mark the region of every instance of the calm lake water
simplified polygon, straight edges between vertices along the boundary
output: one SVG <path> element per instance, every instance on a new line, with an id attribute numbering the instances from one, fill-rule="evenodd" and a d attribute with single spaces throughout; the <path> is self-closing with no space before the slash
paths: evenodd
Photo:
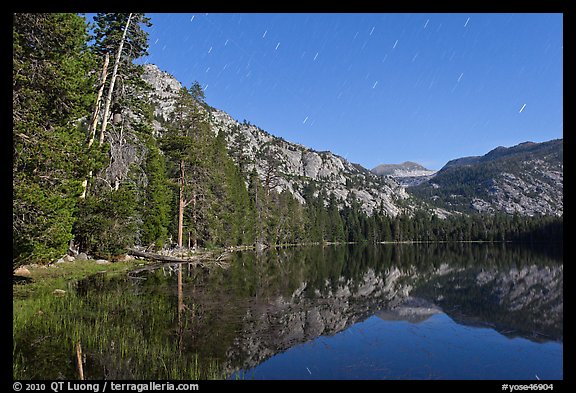
<path id="1" fill-rule="evenodd" d="M 98 277 L 81 282 L 76 290 L 82 296 L 109 291 L 129 299 L 144 297 L 154 303 L 161 303 L 176 311 L 168 324 L 154 330 L 143 317 L 140 322 L 150 336 L 164 335 L 171 340 L 177 340 L 181 352 L 198 354 L 199 361 L 216 363 L 223 378 L 260 379 L 505 379 L 542 380 L 563 378 L 563 272 L 561 247 L 530 247 L 508 244 L 417 244 L 403 245 L 301 247 L 268 251 L 261 254 L 243 252 L 235 254 L 227 268 L 200 269 L 178 264 L 162 264 L 156 269 L 130 273 L 129 277 Z M 139 312 L 126 300 L 126 312 Z M 133 323 L 140 321 L 135 314 L 125 317 Z"/>

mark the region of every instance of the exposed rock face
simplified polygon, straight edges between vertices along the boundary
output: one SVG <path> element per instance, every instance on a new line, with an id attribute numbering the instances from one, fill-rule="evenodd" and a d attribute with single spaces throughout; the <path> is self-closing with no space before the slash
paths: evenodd
<path id="1" fill-rule="evenodd" d="M 455 210 L 462 212 L 493 212 L 500 211 L 509 213 L 559 215 L 563 214 L 563 162 L 562 139 L 543 143 L 525 143 L 510 148 L 498 147 L 482 157 L 465 157 L 450 161 L 437 173 L 412 162 L 397 164 L 382 164 L 370 171 L 330 152 L 319 152 L 274 136 L 247 122 L 240 123 L 225 112 L 206 106 L 207 114 L 215 133 L 224 133 L 230 155 L 246 174 L 255 168 L 263 182 L 267 182 L 269 187 L 290 192 L 299 202 L 304 203 L 303 193 L 305 185 L 312 183 L 320 190 L 326 191 L 328 196 L 334 195 L 340 204 L 349 204 L 349 198 L 353 195 L 360 203 L 364 211 L 370 214 L 381 206 L 393 217 L 402 211 L 401 205 L 409 211 L 414 209 L 414 204 L 410 202 L 410 192 L 434 206 L 439 217 L 445 217 Z M 174 99 L 181 85 L 174 77 L 150 63 L 144 66 L 143 79 L 152 86 L 150 97 L 155 108 L 153 126 L 157 137 L 163 130 L 162 122 L 167 120 L 174 109 Z M 125 150 L 115 154 L 127 163 L 140 161 L 143 154 L 129 144 L 116 144 Z M 109 181 L 124 177 L 125 173 L 113 173 L 109 170 Z"/>
<path id="2" fill-rule="evenodd" d="M 364 168 L 330 152 L 318 152 L 305 147 L 273 136 L 253 125 L 239 123 L 224 112 L 216 110 L 212 112 L 213 124 L 216 132 L 226 132 L 228 147 L 235 159 L 253 163 L 261 179 L 265 180 L 269 169 L 274 168 L 277 191 L 286 190 L 292 193 L 299 202 L 304 202 L 303 193 L 304 186 L 311 181 L 327 193 L 335 195 L 336 199 L 345 202 L 351 193 L 359 200 L 364 210 L 370 214 L 382 204 L 387 214 L 396 215 L 401 211 L 396 201 L 408 198 L 405 189 L 392 179 L 381 179 Z"/>
<path id="3" fill-rule="evenodd" d="M 432 173 L 427 175 L 421 175 L 423 176 L 418 175 L 412 176 L 398 177 L 394 177 L 395 180 L 399 182 L 402 186 L 409 187 L 416 186 L 433 178 L 436 173 L 436 171 L 430 171 L 434 173 Z"/>
<path id="4" fill-rule="evenodd" d="M 430 202 L 450 210 L 458 210 L 466 212 L 494 212 L 517 213 L 531 216 L 540 214 L 561 216 L 563 212 L 563 140 L 559 139 L 541 143 L 526 142 L 510 148 L 499 147 L 480 157 L 466 157 L 450 161 L 432 178 L 414 187 L 409 188 L 408 191 Z"/>
<path id="5" fill-rule="evenodd" d="M 174 111 L 174 98 L 182 86 L 172 75 L 160 70 L 156 65 L 148 64 L 144 66 L 145 71 L 142 78 L 153 87 L 153 91 L 149 94 L 154 104 L 154 118 L 153 125 L 156 132 L 157 137 L 162 128 L 158 118 L 160 118 L 165 121 L 168 120 L 168 116 Z"/>
<path id="6" fill-rule="evenodd" d="M 238 165 L 243 165 L 247 174 L 254 167 L 262 180 L 273 178 L 272 187 L 278 191 L 287 190 L 299 201 L 304 204 L 303 191 L 306 184 L 313 181 L 319 189 L 325 190 L 328 195 L 332 194 L 344 205 L 352 192 L 363 208 L 369 214 L 382 205 L 387 213 L 394 216 L 400 212 L 399 201 L 406 199 L 408 195 L 403 187 L 393 179 L 379 177 L 364 168 L 330 152 L 317 152 L 302 145 L 289 142 L 268 133 L 254 125 L 238 122 L 225 112 L 210 107 L 209 118 L 215 133 L 225 132 L 229 152 Z M 154 88 L 150 96 L 155 106 L 155 115 L 154 128 L 158 134 L 162 132 L 162 124 L 158 119 L 167 120 L 174 108 L 174 98 L 181 85 L 174 77 L 160 70 L 155 65 L 146 64 L 143 79 Z"/>
<path id="7" fill-rule="evenodd" d="M 307 284 L 303 283 L 290 297 L 278 297 L 273 302 L 248 309 L 244 317 L 243 328 L 226 354 L 231 372 L 238 370 L 238 361 L 243 369 L 252 368 L 272 356 L 298 344 L 310 341 L 322 335 L 331 336 L 373 315 L 389 321 L 402 320 L 414 323 L 419 323 L 438 313 L 445 312 L 461 324 L 493 327 L 505 335 L 526 337 L 538 341 L 545 339 L 562 340 L 563 302 L 562 290 L 563 282 L 563 265 L 539 267 L 534 265 L 508 271 L 456 268 L 444 264 L 427 272 L 403 271 L 393 267 L 383 275 L 375 274 L 374 270 L 368 270 L 358 283 L 343 279 L 335 286 L 327 285 L 322 292 L 316 290 L 315 296 L 305 295 Z M 489 311 L 483 314 L 483 308 L 476 303 L 484 303 Z"/>
<path id="8" fill-rule="evenodd" d="M 430 170 L 417 163 L 407 161 L 401 164 L 381 164 L 371 170 L 374 173 L 380 176 L 390 176 L 404 186 L 414 186 L 419 184 L 432 178 L 437 171 Z"/>
<path id="9" fill-rule="evenodd" d="M 397 268 L 392 268 L 386 276 L 377 275 L 373 270 L 369 269 L 357 283 L 342 277 L 338 285 L 332 286 L 327 283 L 321 294 L 317 289 L 313 296 L 304 294 L 308 284 L 305 282 L 289 297 L 280 296 L 270 303 L 248 309 L 243 324 L 245 334 L 239 334 L 225 356 L 233 363 L 241 358 L 241 368 L 246 369 L 256 366 L 268 358 L 297 344 L 312 340 L 322 335 L 333 335 L 344 330 L 353 324 L 374 315 L 378 310 L 392 308 L 402 303 L 408 296 L 411 286 L 407 281 L 413 281 L 408 275 Z M 230 372 L 235 371 L 236 367 L 229 364 Z"/>
<path id="10" fill-rule="evenodd" d="M 539 159 L 525 164 L 539 169 L 537 173 L 526 172 L 521 174 L 503 173 L 492 181 L 491 189 L 492 194 L 489 202 L 479 198 L 472 201 L 472 207 L 479 212 L 504 211 L 511 214 L 516 212 L 532 216 L 536 214 L 554 214 L 560 216 L 563 212 L 563 199 L 562 195 L 563 185 L 563 169 L 551 168 Z"/>
<path id="11" fill-rule="evenodd" d="M 482 285 L 493 285 L 494 293 L 498 300 L 499 304 L 504 306 L 511 311 L 519 311 L 530 308 L 534 310 L 539 310 L 540 317 L 546 325 L 553 321 L 561 320 L 563 316 L 563 265 L 538 267 L 534 265 L 520 268 L 513 268 L 505 274 L 500 274 L 494 270 L 483 272 L 477 275 L 477 282 Z"/>
<path id="12" fill-rule="evenodd" d="M 416 290 L 416 296 L 421 296 L 435 303 L 453 318 L 461 323 L 474 325 L 478 324 L 491 326 L 503 333 L 509 335 L 526 337 L 537 340 L 548 339 L 563 340 L 563 264 L 547 266 L 527 265 L 520 268 L 513 267 L 509 270 L 503 271 L 496 268 L 488 269 L 470 269 L 462 271 L 453 271 L 443 276 L 434 277 Z M 480 299 L 477 294 L 485 294 Z M 451 287 L 450 291 L 444 290 Z"/>

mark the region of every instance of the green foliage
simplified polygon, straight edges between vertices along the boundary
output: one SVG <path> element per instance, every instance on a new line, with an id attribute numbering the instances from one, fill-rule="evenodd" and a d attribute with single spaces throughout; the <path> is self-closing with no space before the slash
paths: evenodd
<path id="1" fill-rule="evenodd" d="M 72 237 L 71 233 L 73 220 L 72 213 L 75 205 L 74 199 L 63 197 L 60 193 L 40 187 L 36 182 L 23 182 L 14 187 L 13 196 L 13 206 L 14 210 L 13 225 L 13 246 L 14 258 L 13 263 L 14 267 L 22 263 L 35 262 L 40 262 L 58 257 L 66 252 L 69 241 Z"/>
<path id="2" fill-rule="evenodd" d="M 75 358 L 76 343 L 80 342 L 84 360 L 84 376 L 88 380 L 111 379 L 221 379 L 226 376 L 210 357 L 201 358 L 196 350 L 182 346 L 182 329 L 187 327 L 193 319 L 188 311 L 186 322 L 180 327 L 177 308 L 168 292 L 159 296 L 159 284 L 155 279 L 145 290 L 153 289 L 154 295 L 142 295 L 142 286 L 134 286 L 124 271 L 135 268 L 134 264 L 118 263 L 106 267 L 107 274 L 101 274 L 103 267 L 92 262 L 78 262 L 63 266 L 59 269 L 42 269 L 42 273 L 59 273 L 61 277 L 37 277 L 39 269 L 33 269 L 34 281 L 30 284 L 14 286 L 13 317 L 13 379 L 39 380 L 64 378 L 70 380 L 79 378 Z M 54 296 L 52 290 L 66 288 L 65 296 Z M 77 276 L 84 273 L 81 280 L 72 277 Z"/>
<path id="3" fill-rule="evenodd" d="M 209 200 L 207 216 L 209 221 L 209 236 L 213 242 L 226 246 L 239 245 L 243 243 L 247 229 L 247 223 L 244 217 L 249 214 L 249 202 L 248 191 L 238 168 L 228 154 L 224 134 L 220 134 L 212 139 L 208 153 L 211 167 L 211 174 L 204 189 L 209 190 L 206 194 Z"/>
<path id="4" fill-rule="evenodd" d="M 100 193 L 98 196 L 88 196 L 80 205 L 75 230 L 76 238 L 81 249 L 99 257 L 110 258 L 125 253 L 127 248 L 135 243 L 137 230 L 136 199 L 136 191 L 128 187 L 122 185 L 119 189 Z"/>
<path id="5" fill-rule="evenodd" d="M 166 124 L 166 129 L 160 141 L 160 146 L 167 159 L 168 177 L 174 181 L 173 185 L 177 189 L 178 197 L 175 211 L 177 215 L 177 229 L 182 225 L 182 230 L 188 234 L 188 238 L 191 245 L 196 245 L 199 239 L 207 237 L 208 228 L 206 217 L 209 207 L 210 201 L 207 190 L 204 186 L 210 178 L 211 156 L 211 147 L 214 139 L 205 115 L 200 105 L 204 98 L 203 92 L 196 81 L 190 88 L 181 88 L 176 98 L 175 108 L 170 118 Z M 192 206 L 184 211 L 188 205 Z"/>
<path id="6" fill-rule="evenodd" d="M 126 13 L 98 13 L 94 18 L 95 23 L 94 34 L 95 41 L 94 46 L 95 51 L 100 54 L 108 53 L 113 56 L 120 43 L 129 15 Z M 131 22 L 126 36 L 127 38 L 126 61 L 127 65 L 131 60 L 148 55 L 148 34 L 141 28 L 140 24 L 149 27 L 151 26 L 150 19 L 141 13 L 132 13 Z"/>
<path id="7" fill-rule="evenodd" d="M 557 241 L 562 238 L 562 218 L 495 215 L 460 215 L 441 220 L 424 210 L 388 218 L 382 205 L 371 217 L 365 213 L 354 194 L 350 192 L 346 201 L 339 200 L 324 187 L 325 180 L 309 181 L 302 193 L 306 203 L 302 204 L 289 192 L 279 190 L 280 180 L 290 176 L 281 172 L 283 165 L 275 155 L 272 145 L 283 145 L 283 140 L 273 140 L 256 151 L 263 163 L 257 173 L 254 163 L 242 153 L 246 140 L 237 137 L 229 150 L 227 138 L 242 133 L 214 133 L 209 122 L 210 110 L 199 82 L 178 91 L 173 116 L 162 120 L 163 132 L 161 138 L 155 138 L 151 125 L 155 115 L 145 93 L 148 88 L 141 78 L 142 68 L 132 62 L 147 53 L 147 33 L 142 29 L 151 23 L 143 14 L 133 14 L 118 72 L 118 82 L 112 98 L 111 114 L 122 114 L 122 124 L 111 124 L 105 145 L 87 148 L 85 123 L 93 113 L 98 74 L 104 54 L 109 54 L 113 65 L 128 16 L 124 14 L 98 14 L 95 19 L 94 40 L 90 48 L 86 22 L 79 16 L 71 14 L 14 14 L 13 34 L 13 265 L 32 262 L 47 262 L 65 253 L 69 241 L 74 237 L 82 251 L 105 257 L 116 256 L 135 244 L 162 247 L 177 237 L 180 204 L 184 205 L 182 225 L 185 245 L 205 247 L 268 244 L 351 242 L 479 240 L 494 241 Z M 447 198 L 454 194 L 463 199 L 486 192 L 490 177 L 497 169 L 492 160 L 484 160 L 481 167 L 448 168 L 434 178 Z M 359 166 L 360 174 L 348 180 L 348 187 L 364 187 L 370 180 L 367 171 Z M 491 154 L 507 164 L 510 171 L 518 171 L 508 151 Z M 80 202 L 81 184 L 93 172 L 87 198 Z M 432 191 L 423 187 L 416 190 L 425 196 Z M 530 156 L 535 151 L 529 146 L 522 154 Z M 557 149 L 551 145 L 548 152 L 553 155 Z M 562 160 L 562 151 L 553 157 Z"/>
<path id="8" fill-rule="evenodd" d="M 153 138 L 149 137 L 147 141 L 148 152 L 144 168 L 147 178 L 147 183 L 142 200 L 140 204 L 140 214 L 142 218 L 141 239 L 141 243 L 147 245 L 154 244 L 160 249 L 168 239 L 171 210 L 171 190 L 168 185 L 168 181 L 166 175 L 166 168 L 165 159 Z"/>
<path id="9" fill-rule="evenodd" d="M 93 78 L 89 75 L 94 63 L 93 58 L 86 46 L 87 38 L 86 24 L 83 18 L 73 14 L 14 14 L 13 35 L 13 265 L 31 262 L 44 262 L 65 252 L 68 242 L 72 237 L 71 232 L 76 201 L 80 192 L 80 179 L 87 171 L 84 161 L 84 129 L 78 119 L 88 115 L 94 95 L 92 90 Z"/>
<path id="10" fill-rule="evenodd" d="M 149 18 L 142 13 L 132 13 L 128 30 L 126 35 L 119 66 L 119 77 L 122 83 L 122 89 L 118 89 L 118 84 L 115 85 L 112 113 L 121 113 L 125 108 L 129 108 L 134 113 L 141 114 L 145 104 L 141 92 L 147 89 L 147 85 L 142 78 L 143 67 L 133 61 L 148 55 L 148 34 L 143 28 L 152 26 Z M 94 18 L 94 43 L 91 48 L 99 57 L 102 61 L 106 52 L 110 57 L 110 64 L 114 64 L 116 54 L 122 38 L 129 15 L 128 13 L 98 13 Z"/>
<path id="11" fill-rule="evenodd" d="M 548 168 L 562 172 L 563 164 L 563 143 L 561 139 L 542 143 L 522 144 L 509 148 L 497 148 L 482 157 L 467 157 L 452 161 L 439 171 L 432 180 L 408 188 L 409 192 L 433 205 L 450 210 L 455 210 L 466 213 L 476 213 L 471 203 L 476 197 L 491 203 L 495 199 L 494 188 L 503 174 L 511 174 L 521 180 L 531 184 L 549 185 L 552 190 L 558 187 L 555 179 L 545 175 L 541 170 Z M 537 197 L 537 191 L 525 190 L 521 192 L 530 197 Z M 540 162 L 536 167 L 534 162 Z"/>

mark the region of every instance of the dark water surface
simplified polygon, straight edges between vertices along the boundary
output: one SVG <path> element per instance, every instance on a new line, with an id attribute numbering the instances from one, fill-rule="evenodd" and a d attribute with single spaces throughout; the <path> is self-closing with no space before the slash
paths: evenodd
<path id="1" fill-rule="evenodd" d="M 361 248 L 312 250 L 318 269 L 289 296 L 280 297 L 264 312 L 257 314 L 250 333 L 242 338 L 245 357 L 231 378 L 265 379 L 562 379 L 563 337 L 562 325 L 563 313 L 561 252 L 552 248 L 529 249 L 512 245 L 460 244 L 456 245 L 423 245 L 385 246 Z"/>
<path id="2" fill-rule="evenodd" d="M 234 375 L 241 375 L 246 379 L 449 379 L 499 379 L 503 380 L 518 379 L 526 380 L 547 379 L 562 379 L 562 343 L 556 342 L 536 343 L 524 338 L 507 338 L 491 328 L 472 327 L 458 324 L 443 312 L 432 316 L 421 322 L 395 321 L 383 320 L 376 315 L 355 324 L 333 336 L 322 336 L 307 343 L 298 345 L 265 361 L 254 368 Z"/>
<path id="3" fill-rule="evenodd" d="M 236 253 L 227 268 L 200 269 L 178 264 L 160 265 L 158 269 L 133 273 L 128 277 L 87 280 L 78 286 L 78 293 L 105 292 L 114 288 L 116 296 L 144 298 L 163 306 L 158 310 L 175 310 L 167 324 L 156 329 L 143 318 L 127 314 L 126 320 L 143 325 L 150 336 L 164 335 L 184 353 L 197 354 L 199 361 L 215 363 L 224 378 L 263 379 L 563 379 L 563 282 L 562 249 L 554 246 L 531 247 L 509 244 L 407 244 L 403 245 L 361 245 L 301 247 L 268 251 L 259 255 L 251 252 Z M 127 299 L 126 309 L 135 309 Z"/>
<path id="4" fill-rule="evenodd" d="M 529 248 L 512 245 L 462 244 L 418 245 L 340 246 L 295 248 L 269 252 L 259 256 L 249 253 L 238 254 L 228 270 L 206 272 L 200 276 L 184 276 L 184 302 L 196 305 L 198 322 L 188 341 L 189 348 L 217 358 L 231 378 L 266 379 L 562 379 L 563 332 L 562 253 L 552 248 Z M 176 284 L 165 268 L 155 273 L 161 282 Z"/>

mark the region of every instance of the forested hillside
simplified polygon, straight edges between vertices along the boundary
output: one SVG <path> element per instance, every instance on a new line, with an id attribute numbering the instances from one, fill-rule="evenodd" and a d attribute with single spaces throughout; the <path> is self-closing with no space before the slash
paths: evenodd
<path id="1" fill-rule="evenodd" d="M 449 161 L 434 177 L 407 189 L 413 194 L 438 207 L 465 212 L 477 212 L 484 213 L 502 212 L 510 214 L 516 213 L 524 215 L 554 215 L 561 216 L 563 212 L 563 139 L 559 139 L 540 143 L 527 142 L 509 148 L 499 147 L 482 156 L 461 158 Z"/>
<path id="2" fill-rule="evenodd" d="M 153 127 L 153 108 L 148 98 L 150 86 L 142 80 L 143 67 L 134 62 L 146 54 L 148 44 L 145 29 L 151 22 L 142 14 L 98 14 L 92 30 L 82 17 L 74 14 L 15 14 L 13 30 L 14 51 L 13 208 L 13 264 L 50 261 L 66 253 L 71 241 L 82 251 L 101 257 L 121 256 L 128 247 L 137 244 L 152 248 L 165 246 L 200 247 L 308 242 L 330 240 L 339 241 L 356 239 L 353 230 L 346 231 L 345 218 L 354 225 L 362 211 L 357 203 L 344 217 L 333 202 L 326 208 L 311 188 L 305 193 L 308 204 L 304 206 L 288 192 L 280 192 L 262 184 L 254 168 L 246 174 L 233 162 L 227 150 L 223 133 L 215 134 L 210 128 L 203 93 L 198 84 L 178 90 L 174 110 L 163 125 L 165 132 L 158 136 Z"/>
<path id="3" fill-rule="evenodd" d="M 273 152 L 264 162 L 270 167 L 282 168 L 282 181 L 267 175 L 265 165 L 243 165 L 245 154 L 239 135 L 223 130 L 229 125 L 248 130 L 251 125 L 230 122 L 206 103 L 202 88 L 197 82 L 173 92 L 169 103 L 153 94 L 155 90 L 143 77 L 144 68 L 136 62 L 147 54 L 149 18 L 139 13 L 97 14 L 92 26 L 81 16 L 74 14 L 13 14 L 13 266 L 29 263 L 48 263 L 67 253 L 69 248 L 110 259 L 121 257 L 129 247 L 140 245 L 152 250 L 167 247 L 191 248 L 314 242 L 426 240 L 539 240 L 552 238 L 562 232 L 561 220 L 506 216 L 478 219 L 460 215 L 442 221 L 423 203 L 419 211 L 402 188 L 392 181 L 384 183 L 364 168 L 340 161 L 344 169 L 332 178 L 322 176 L 321 165 L 339 160 L 327 154 L 301 152 L 302 157 L 320 158 L 320 166 L 302 168 L 303 177 L 289 176 L 289 161 L 272 161 L 282 151 L 291 149 L 289 143 L 255 147 L 255 156 Z M 157 115 L 158 102 L 165 102 L 171 109 L 165 118 Z M 555 230 L 542 231 L 549 226 Z"/>

